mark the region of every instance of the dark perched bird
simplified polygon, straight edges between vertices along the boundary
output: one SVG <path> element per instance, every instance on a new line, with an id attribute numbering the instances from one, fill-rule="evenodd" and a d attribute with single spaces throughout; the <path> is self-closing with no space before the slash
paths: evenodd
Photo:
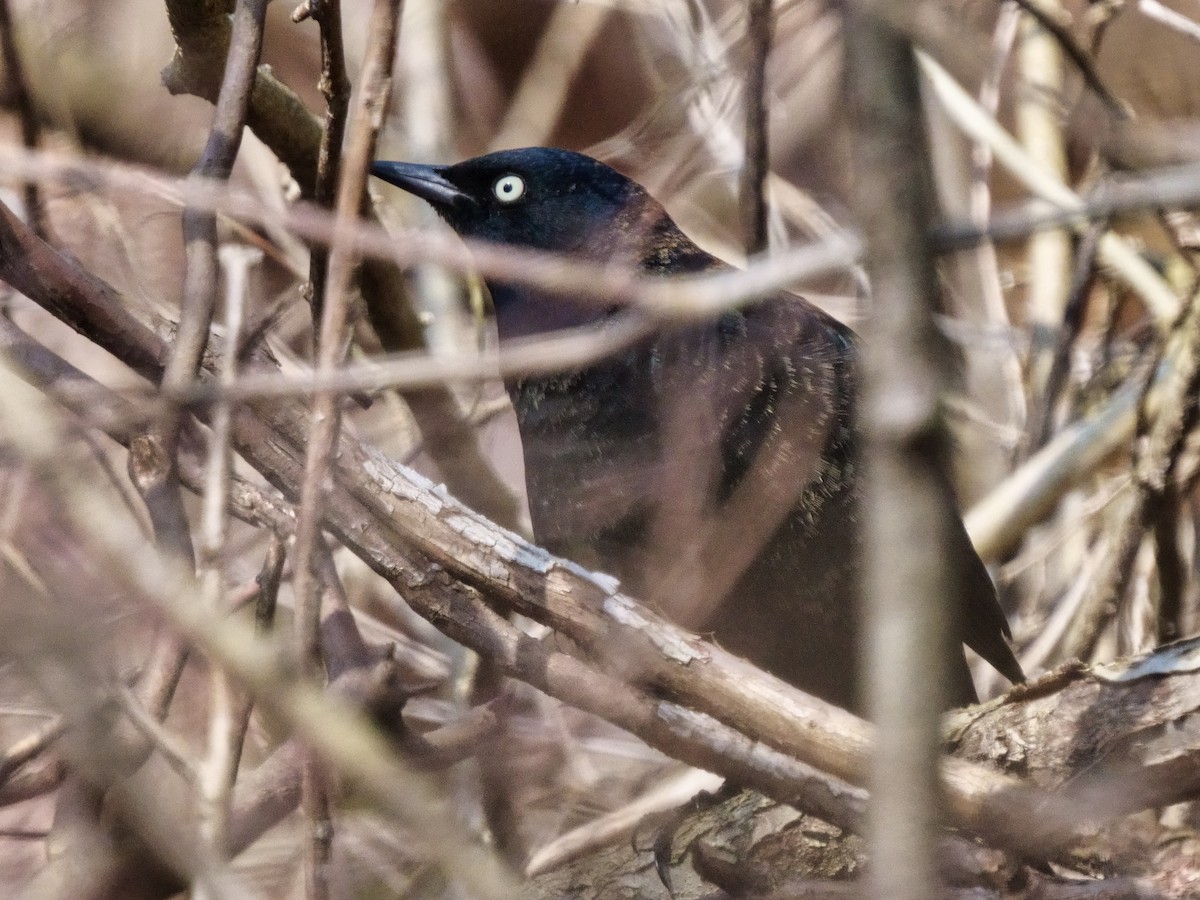
<path id="1" fill-rule="evenodd" d="M 553 552 L 618 577 L 626 590 L 793 684 L 845 708 L 862 710 L 857 692 L 859 645 L 858 614 L 861 493 L 856 425 L 857 338 L 850 329 L 798 296 L 782 294 L 711 321 L 664 327 L 627 350 L 578 370 L 511 380 L 506 384 L 519 424 L 534 537 Z M 461 237 L 566 254 L 665 276 L 730 268 L 686 238 L 661 205 L 638 184 L 591 157 L 554 148 L 501 151 L 446 167 L 377 161 L 372 174 L 427 200 Z M 959 637 L 1012 681 L 1023 680 L 990 579 L 960 522 L 952 549 L 961 587 L 956 615 Z M 624 314 L 620 306 L 488 279 L 501 341 L 569 326 L 604 326 Z M 947 694 L 954 705 L 974 702 L 977 696 L 962 652 L 955 652 Z"/>

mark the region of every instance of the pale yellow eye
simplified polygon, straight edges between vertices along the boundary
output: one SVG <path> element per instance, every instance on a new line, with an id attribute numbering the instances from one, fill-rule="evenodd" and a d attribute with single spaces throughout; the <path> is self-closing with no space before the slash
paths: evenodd
<path id="1" fill-rule="evenodd" d="M 511 203 L 522 197 L 525 191 L 525 183 L 522 178 L 514 174 L 509 174 L 498 179 L 494 184 L 492 189 L 495 197 L 503 203 Z"/>

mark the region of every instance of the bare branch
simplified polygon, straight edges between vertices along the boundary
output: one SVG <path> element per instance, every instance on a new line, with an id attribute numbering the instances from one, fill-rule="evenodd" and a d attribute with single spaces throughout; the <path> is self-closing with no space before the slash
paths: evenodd
<path id="1" fill-rule="evenodd" d="M 209 677 L 209 722 L 207 752 L 199 768 L 199 804 L 201 833 L 217 855 L 225 854 L 229 798 L 241 752 L 248 708 L 235 697 L 233 686 L 224 672 L 214 666 Z M 225 579 L 227 574 L 228 500 L 233 456 L 230 443 L 232 411 L 229 403 L 219 403 L 213 408 L 202 512 L 199 569 L 201 588 L 209 614 L 215 617 L 226 613 Z M 226 245 L 217 251 L 226 280 L 225 327 L 226 351 L 220 362 L 219 381 L 225 385 L 237 381 L 238 356 L 245 313 L 248 274 L 263 255 L 258 249 Z"/>
<path id="2" fill-rule="evenodd" d="M 948 446 L 939 400 L 949 379 L 948 360 L 934 322 L 938 284 L 928 232 L 935 206 L 913 46 L 881 18 L 873 1 L 849 5 L 845 18 L 848 94 L 855 132 L 855 207 L 867 241 L 867 265 L 876 302 L 871 344 L 864 354 L 863 410 L 868 511 L 864 530 L 866 551 L 863 605 L 867 648 L 867 707 L 878 730 L 871 766 L 872 801 L 868 829 L 872 862 L 871 893 L 896 900 L 920 900 L 940 893 L 934 832 L 942 816 L 938 777 L 939 713 L 946 705 L 953 646 L 950 599 L 968 588 L 950 557 L 957 515 L 943 468 Z"/>
<path id="3" fill-rule="evenodd" d="M 319 206 L 332 209 L 340 174 L 342 151 L 350 99 L 351 87 L 346 71 L 342 36 L 340 0 L 321 0 L 314 4 L 302 6 L 319 23 L 322 65 L 319 86 L 327 105 L 322 131 L 313 201 Z M 311 247 L 309 283 L 315 350 L 317 334 L 323 320 L 324 297 L 328 274 L 328 254 L 323 244 Z"/>
<path id="4" fill-rule="evenodd" d="M 318 188 L 329 193 L 338 174 L 335 218 L 325 285 L 314 287 L 313 308 L 322 312 L 316 347 L 319 371 L 332 371 L 344 360 L 351 299 L 350 289 L 357 263 L 343 236 L 353 225 L 365 194 L 365 181 L 390 87 L 392 65 L 395 56 L 400 0 L 376 0 L 370 22 L 370 41 L 348 127 L 350 134 L 344 160 L 341 156 L 341 116 L 332 104 L 344 102 L 346 84 L 329 84 L 331 114 L 325 132 L 323 147 Z M 320 667 L 319 636 L 321 598 L 312 569 L 315 546 L 319 537 L 331 455 L 337 442 L 341 424 L 340 396 L 327 391 L 314 395 L 312 407 L 313 429 L 306 449 L 305 470 L 296 529 L 294 586 L 297 609 L 294 647 L 303 672 L 311 680 Z M 307 895 L 315 900 L 329 897 L 327 869 L 331 850 L 332 828 L 325 775 L 311 758 L 304 763 L 302 803 L 310 833 L 304 847 Z M 322 9 L 322 40 L 327 74 L 335 80 L 340 75 L 329 68 L 341 66 L 339 0 L 333 0 L 331 8 Z M 324 258 L 312 265 L 314 277 L 326 269 Z M 336 49 L 329 45 L 335 39 L 340 43 Z"/>
<path id="5" fill-rule="evenodd" d="M 9 0 L 0 0 L 0 55 L 3 59 L 6 78 L 13 92 L 13 97 L 19 118 L 22 140 L 26 148 L 33 150 L 39 146 L 41 130 L 24 65 L 18 46 Z M 43 201 L 36 183 L 28 180 L 24 187 L 24 202 L 27 216 L 36 234 L 44 239 L 48 239 L 48 225 Z"/>
<path id="6" fill-rule="evenodd" d="M 748 258 L 768 250 L 768 229 L 767 183 L 770 170 L 768 105 L 767 101 L 766 68 L 773 32 L 772 0 L 747 0 L 747 35 L 748 53 L 743 105 L 745 110 L 745 160 L 740 179 L 740 204 L 743 222 L 743 238 Z"/>
<path id="7" fill-rule="evenodd" d="M 1102 102 L 1105 110 L 1112 119 L 1119 121 L 1129 119 L 1130 113 L 1126 106 L 1111 93 L 1097 72 L 1091 56 L 1074 38 L 1063 18 L 1061 9 L 1049 8 L 1038 0 L 1013 0 L 1053 36 L 1079 71 L 1088 87 Z"/>

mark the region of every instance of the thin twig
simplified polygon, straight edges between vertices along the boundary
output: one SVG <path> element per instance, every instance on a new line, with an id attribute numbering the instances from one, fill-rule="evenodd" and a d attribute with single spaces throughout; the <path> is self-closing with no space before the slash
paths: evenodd
<path id="1" fill-rule="evenodd" d="M 541 337 L 515 340 L 506 348 L 472 352 L 445 353 L 433 356 L 424 351 L 414 351 L 365 363 L 351 364 L 328 372 L 314 371 L 305 376 L 287 376 L 276 373 L 248 373 L 228 388 L 208 381 L 200 382 L 173 396 L 175 402 L 204 405 L 219 397 L 236 402 L 277 397 L 306 396 L 322 392 L 345 394 L 362 390 L 373 391 L 393 387 L 411 389 L 446 383 L 469 383 L 516 375 L 562 371 L 606 358 L 655 332 L 654 322 L 636 313 L 616 319 L 601 330 L 586 328 L 568 329 Z M 156 394 L 143 390 L 142 399 L 151 399 Z"/>
<path id="2" fill-rule="evenodd" d="M 744 134 L 745 150 L 739 190 L 743 227 L 742 234 L 747 256 L 752 257 L 768 250 L 768 209 L 767 186 L 770 169 L 769 140 L 769 109 L 767 101 L 766 69 L 773 32 L 772 0 L 747 0 L 747 21 L 748 55 L 744 90 L 745 130 Z"/>
<path id="3" fill-rule="evenodd" d="M 209 136 L 201 156 L 189 176 L 192 181 L 228 179 L 237 155 L 245 125 L 250 93 L 262 44 L 263 22 L 268 0 L 240 0 L 235 10 L 229 54 Z M 163 377 L 164 385 L 178 384 L 193 378 L 207 343 L 217 291 L 217 246 L 216 219 L 212 211 L 189 205 L 183 212 L 183 228 L 187 264 L 179 328 Z M 175 439 L 168 432 L 166 444 L 168 452 L 173 455 Z"/>
<path id="4" fill-rule="evenodd" d="M 1041 200 L 1032 200 L 996 213 L 986 224 L 979 226 L 961 222 L 944 222 L 934 227 L 935 239 L 942 250 L 954 250 L 986 240 L 1008 241 L 1022 238 L 1036 230 L 1071 225 L 1083 219 L 1106 221 L 1123 213 L 1134 213 L 1151 209 L 1186 209 L 1200 204 L 1200 167 L 1192 162 L 1141 172 L 1136 175 L 1111 176 L 1084 197 L 1079 211 L 1069 211 Z"/>
<path id="5" fill-rule="evenodd" d="M 346 69 L 342 36 L 340 0 L 321 0 L 305 7 L 320 25 L 321 64 L 320 89 L 326 101 L 326 111 L 323 124 L 313 202 L 321 207 L 332 209 L 338 182 L 351 88 Z M 328 270 L 328 251 L 323 244 L 311 246 L 309 284 L 315 350 L 317 333 L 321 323 Z"/>
<path id="6" fill-rule="evenodd" d="M 448 0 L 419 0 L 404 5 L 399 39 L 397 84 L 402 93 L 391 104 L 404 110 L 399 123 L 390 130 L 400 132 L 405 158 L 420 162 L 448 162 L 458 153 L 458 117 L 454 89 L 455 80 L 450 55 L 452 16 Z M 417 266 L 408 274 L 415 305 L 419 308 L 424 327 L 425 344 L 434 352 L 482 343 L 479 316 L 469 315 L 463 280 L 435 266 Z M 540 44 L 526 70 L 538 65 L 550 30 L 561 15 L 608 13 L 603 6 L 554 4 Z M 404 199 L 413 224 L 422 228 L 435 228 L 439 218 L 433 207 L 410 196 Z M 552 129 L 556 117 L 550 104 L 538 109 L 538 122 Z M 570 87 L 554 80 L 552 88 L 566 92 Z M 574 54 L 569 62 L 579 66 L 583 54 Z M 549 140 L 529 139 L 526 144 L 546 144 Z M 426 434 L 426 441 L 437 437 L 433 434 Z"/>
<path id="7" fill-rule="evenodd" d="M 1138 11 L 1150 18 L 1161 23 L 1194 40 L 1200 41 L 1200 24 L 1188 17 L 1156 0 L 1137 0 L 1137 7 Z"/>
<path id="8" fill-rule="evenodd" d="M 116 693 L 124 713 L 146 738 L 154 750 L 160 753 L 174 771 L 190 783 L 196 784 L 199 779 L 195 757 L 188 745 L 167 728 L 159 719 L 148 712 L 133 691 L 123 688 Z"/>
<path id="9" fill-rule="evenodd" d="M 339 185 L 324 310 L 318 345 L 318 371 L 333 371 L 344 358 L 350 298 L 348 289 L 354 266 L 354 252 L 347 240 L 361 202 L 367 167 L 371 159 L 379 122 L 390 84 L 400 0 L 377 0 L 372 16 L 372 40 L 351 119 L 350 138 Z M 313 669 L 319 661 L 317 643 L 319 608 L 311 569 L 320 516 L 321 499 L 330 455 L 340 428 L 340 409 L 334 392 L 319 392 L 313 397 L 313 429 L 306 452 L 305 475 L 296 530 L 294 589 L 297 597 L 297 653 Z"/>
<path id="10" fill-rule="evenodd" d="M 988 71 L 979 88 L 979 104 L 994 117 L 999 109 L 1003 76 L 1015 41 L 1021 15 L 1016 7 L 1004 6 L 997 20 Z M 984 306 L 992 324 L 1007 328 L 1012 325 L 1003 291 L 999 261 L 995 244 L 989 241 L 981 244 L 977 252 L 981 274 L 981 288 Z M 989 185 L 992 169 L 993 153 L 985 142 L 971 141 L 971 150 L 973 175 L 969 203 L 970 216 L 979 224 L 986 224 L 991 214 L 992 197 Z M 1001 374 L 1010 422 L 1019 422 L 1028 417 L 1028 403 L 1025 395 L 1021 364 L 1016 350 L 1009 350 L 1001 359 Z"/>
<path id="11" fill-rule="evenodd" d="M 1096 258 L 1100 236 L 1107 225 L 1098 222 L 1087 229 L 1078 244 L 1071 270 L 1071 280 L 1062 317 L 1062 324 L 1045 381 L 1045 386 L 1035 406 L 1035 413 L 1031 418 L 1030 432 L 1033 436 L 1032 449 L 1036 451 L 1048 443 L 1053 433 L 1057 406 L 1061 395 L 1065 388 L 1070 368 L 1071 353 L 1082 328 L 1088 299 L 1097 274 Z"/>
<path id="12" fill-rule="evenodd" d="M 1001 96 L 1001 82 L 1016 36 L 1020 19 L 1018 7 L 1005 4 L 1000 9 L 993 37 L 989 64 L 978 93 L 979 106 L 990 116 L 997 117 Z M 976 140 L 972 142 L 973 175 L 970 202 L 970 217 L 979 224 L 985 223 L 991 215 L 991 200 L 990 179 L 993 157 L 990 147 L 986 142 Z"/>
<path id="13" fill-rule="evenodd" d="M 330 865 L 334 835 L 330 801 L 328 780 L 322 768 L 312 756 L 308 753 L 301 768 L 301 804 L 306 827 L 303 840 L 305 900 L 324 900 L 330 896 Z"/>
<path id="14" fill-rule="evenodd" d="M 0 47 L 7 81 L 13 93 L 13 101 L 19 117 L 22 140 L 27 149 L 36 150 L 40 141 L 40 125 L 18 46 L 10 8 L 10 0 L 0 0 Z M 44 239 L 48 239 L 48 225 L 46 213 L 37 183 L 33 181 L 27 181 L 24 186 L 24 201 L 26 213 L 35 232 Z"/>
<path id="15" fill-rule="evenodd" d="M 65 729 L 65 721 L 56 717 L 39 728 L 8 746 L 0 756 L 0 784 L 6 782 L 17 770 L 42 753 L 60 737 Z"/>
<path id="16" fill-rule="evenodd" d="M 364 196 L 367 168 L 371 160 L 390 86 L 401 0 L 376 0 L 368 32 L 371 37 L 348 129 L 350 135 L 338 182 L 333 236 L 330 249 L 317 348 L 318 371 L 331 371 L 341 364 L 345 356 L 351 297 L 349 289 L 357 261 L 344 236 L 351 232 Z M 330 458 L 339 435 L 341 418 L 339 396 L 329 391 L 315 394 L 312 407 L 313 429 L 306 451 L 305 468 L 295 540 L 296 656 L 308 678 L 315 677 L 320 665 L 319 631 L 320 595 L 312 567 L 319 533 Z M 303 770 L 303 807 L 310 831 L 305 846 L 305 868 L 308 896 L 317 900 L 328 896 L 327 866 L 332 830 L 325 779 L 315 760 L 308 759 Z"/>
<path id="17" fill-rule="evenodd" d="M 1061 10 L 1046 9 L 1039 0 L 1014 0 L 1015 3 L 1037 20 L 1040 25 L 1055 38 L 1074 65 L 1078 68 L 1088 87 L 1101 101 L 1106 111 L 1114 120 L 1123 121 L 1130 118 L 1130 113 L 1123 103 L 1110 92 L 1097 72 L 1091 56 L 1075 39 L 1069 28 L 1060 18 Z"/>
<path id="18" fill-rule="evenodd" d="M 1136 427 L 1136 409 L 1142 386 L 1139 379 L 1120 388 L 1093 417 L 1064 428 L 1040 451 L 1028 459 L 1003 482 L 971 508 L 963 519 L 979 555 L 989 561 L 998 560 L 1019 541 L 1029 528 L 1047 516 L 1066 492 L 1117 452 L 1128 447 Z"/>
<path id="19" fill-rule="evenodd" d="M 209 716 L 207 752 L 198 771 L 200 833 L 219 858 L 226 853 L 229 797 L 235 775 L 243 731 L 238 699 L 226 673 L 214 665 L 209 676 Z M 212 616 L 224 616 L 226 609 L 225 583 L 228 530 L 228 499 L 232 464 L 231 435 L 232 410 L 229 402 L 220 402 L 212 410 L 201 527 L 199 573 L 206 608 Z M 225 320 L 225 352 L 220 360 L 218 381 L 226 385 L 237 381 L 238 361 L 250 271 L 262 257 L 261 250 L 231 244 L 220 247 L 218 254 L 226 285 Z"/>
<path id="20" fill-rule="evenodd" d="M 961 346 L 962 389 L 973 400 L 960 405 L 952 398 L 946 412 L 956 416 L 955 408 L 967 409 L 970 427 L 957 429 L 958 458 L 972 460 L 972 465 L 957 472 L 964 500 L 994 487 L 1011 468 L 1013 454 L 1028 414 L 1021 357 L 1014 342 L 964 342 Z M 937 102 L 927 103 L 931 150 L 942 216 L 952 219 L 971 219 L 983 225 L 987 220 L 991 203 L 990 185 L 991 153 L 985 144 L 963 139 Z M 947 276 L 953 279 L 945 296 L 961 320 L 957 325 L 972 332 L 1014 332 L 1004 295 L 1003 278 L 995 245 L 984 241 L 977 246 L 946 255 Z M 1006 70 L 1020 12 L 1015 6 L 1004 6 L 997 17 L 986 67 L 978 92 L 979 104 L 993 113 L 999 106 L 1001 73 Z"/>

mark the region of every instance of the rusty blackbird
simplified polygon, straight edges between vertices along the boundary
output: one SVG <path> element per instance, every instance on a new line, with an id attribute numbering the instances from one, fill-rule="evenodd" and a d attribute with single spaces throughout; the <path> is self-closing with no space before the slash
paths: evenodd
<path id="1" fill-rule="evenodd" d="M 800 297 L 781 294 L 706 322 L 671 325 L 602 361 L 555 374 L 516 378 L 505 383 L 517 415 L 534 536 L 548 550 L 620 578 L 626 590 L 798 687 L 848 709 L 859 711 L 860 626 L 856 612 L 862 507 L 856 416 L 858 339 L 850 329 Z M 446 167 L 376 161 L 372 174 L 426 200 L 461 237 L 554 252 L 665 276 L 729 269 L 683 234 L 661 205 L 637 183 L 589 156 L 548 147 L 496 152 Z M 991 579 L 959 522 L 951 553 L 960 590 L 954 609 L 958 636 L 1012 681 L 1023 680 Z M 500 341 L 570 326 L 604 327 L 622 314 L 621 303 L 604 304 L 489 278 Z M 962 651 L 955 651 L 945 692 L 954 706 L 976 701 L 976 693 Z"/>

